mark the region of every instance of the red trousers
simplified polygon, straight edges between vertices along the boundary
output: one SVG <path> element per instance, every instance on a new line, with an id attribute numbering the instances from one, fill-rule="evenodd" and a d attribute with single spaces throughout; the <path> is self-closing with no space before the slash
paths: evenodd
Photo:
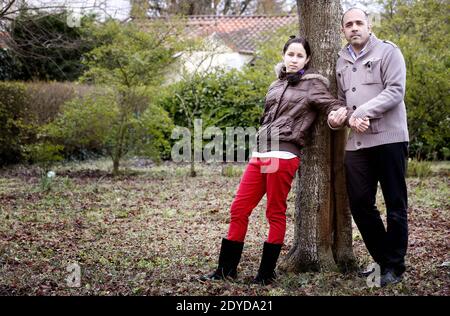
<path id="1" fill-rule="evenodd" d="M 253 210 L 258 204 L 266 192 L 267 196 L 266 216 L 268 220 L 270 228 L 267 242 L 275 244 L 283 244 L 286 228 L 286 220 L 287 198 L 295 173 L 299 166 L 300 162 L 300 158 L 296 157 L 291 159 L 267 158 L 251 158 L 242 178 L 234 200 L 231 206 L 231 218 L 227 240 L 244 242 L 247 230 L 249 218 Z"/>

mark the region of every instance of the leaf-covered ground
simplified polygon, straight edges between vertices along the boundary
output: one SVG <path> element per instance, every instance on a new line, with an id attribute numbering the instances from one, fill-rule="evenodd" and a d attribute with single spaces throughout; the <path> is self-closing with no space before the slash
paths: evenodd
<path id="1" fill-rule="evenodd" d="M 367 287 L 365 280 L 353 274 L 327 273 L 310 273 L 281 275 L 276 284 L 266 287 L 249 284 L 259 265 L 262 245 L 269 229 L 264 216 L 265 198 L 252 214 L 237 282 L 218 282 L 202 283 L 196 280 L 198 276 L 211 272 L 216 266 L 221 238 L 226 234 L 229 217 L 228 212 L 244 166 L 236 165 L 223 176 L 221 165 L 198 165 L 199 177 L 188 178 L 188 166 L 168 163 L 158 166 L 139 160 L 130 160 L 124 165 L 127 169 L 123 176 L 112 178 L 107 171 L 110 166 L 106 161 L 94 161 L 82 164 L 65 164 L 58 167 L 50 191 L 44 191 L 38 169 L 17 167 L 0 171 L 0 295 L 450 295 L 450 268 L 442 263 L 449 262 L 450 208 L 449 168 L 447 164 L 431 177 L 423 179 L 408 178 L 410 206 L 409 213 L 410 234 L 407 260 L 408 270 L 402 283 L 382 289 Z M 288 203 L 288 227 L 282 256 L 286 254 L 293 240 L 293 221 L 295 190 L 291 190 Z M 354 250 L 361 266 L 371 262 L 357 229 L 354 229 Z M 72 271 L 66 269 L 73 263 L 78 264 L 81 272 L 80 287 L 71 287 L 67 280 Z M 379 207 L 385 212 L 380 194 Z"/>

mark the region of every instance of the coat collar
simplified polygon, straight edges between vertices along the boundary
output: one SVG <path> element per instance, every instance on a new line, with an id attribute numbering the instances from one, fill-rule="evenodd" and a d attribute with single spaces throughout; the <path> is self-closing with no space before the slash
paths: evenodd
<path id="1" fill-rule="evenodd" d="M 325 77 L 317 72 L 316 70 L 312 69 L 307 69 L 301 79 L 301 81 L 315 79 L 317 79 L 323 82 L 328 89 L 330 85 L 330 84 L 329 80 Z M 285 76 L 283 76 L 283 70 L 284 72 L 283 66 L 284 68 L 283 63 L 278 63 L 275 67 L 275 72 L 279 80 L 285 80 Z"/>
<path id="2" fill-rule="evenodd" d="M 358 56 L 357 59 L 358 59 L 367 54 L 373 47 L 377 45 L 380 41 L 374 34 L 371 34 L 368 41 L 363 54 Z M 348 48 L 350 44 L 347 44 L 339 51 L 338 56 L 351 62 L 352 63 L 356 62 L 355 61 L 350 54 L 348 50 Z"/>

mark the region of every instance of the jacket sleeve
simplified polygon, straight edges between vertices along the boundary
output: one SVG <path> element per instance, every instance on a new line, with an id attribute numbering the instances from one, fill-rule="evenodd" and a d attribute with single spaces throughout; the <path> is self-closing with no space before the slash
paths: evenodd
<path id="1" fill-rule="evenodd" d="M 339 79 L 336 72 L 337 87 L 338 93 L 338 100 L 342 101 L 344 105 L 345 107 L 346 105 L 346 97 L 342 87 L 340 83 L 339 85 Z M 349 120 L 354 111 L 351 107 L 347 107 L 347 117 L 344 123 L 340 127 L 336 128 L 331 127 L 331 126 L 328 122 L 329 127 L 334 130 L 338 130 L 343 128 L 345 126 L 350 127 L 349 122 Z"/>
<path id="2" fill-rule="evenodd" d="M 384 89 L 382 92 L 372 99 L 358 107 L 352 115 L 356 118 L 362 118 L 366 117 L 373 118 L 379 117 L 402 102 L 405 93 L 406 73 L 406 68 L 403 56 L 399 48 L 393 48 L 387 52 L 381 66 L 382 76 L 382 81 L 384 84 Z"/>
<path id="3" fill-rule="evenodd" d="M 329 91 L 323 82 L 317 79 L 312 79 L 311 85 L 308 94 L 308 102 L 316 107 L 320 111 L 328 115 L 331 111 L 339 109 L 341 107 L 345 107 L 345 104 L 343 100 L 336 99 Z"/>

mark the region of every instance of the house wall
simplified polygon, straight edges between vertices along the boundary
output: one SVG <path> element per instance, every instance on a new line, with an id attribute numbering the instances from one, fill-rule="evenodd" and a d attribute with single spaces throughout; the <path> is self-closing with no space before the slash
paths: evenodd
<path id="1" fill-rule="evenodd" d="M 223 69 L 226 71 L 233 69 L 237 69 L 239 70 L 253 59 L 253 55 L 236 52 L 224 45 L 215 47 L 213 51 L 197 51 L 190 53 L 183 52 L 178 55 L 179 61 L 174 65 L 167 79 L 168 83 L 174 83 L 184 78 L 182 77 L 192 75 L 196 72 L 203 73 L 213 71 L 216 69 Z"/>

